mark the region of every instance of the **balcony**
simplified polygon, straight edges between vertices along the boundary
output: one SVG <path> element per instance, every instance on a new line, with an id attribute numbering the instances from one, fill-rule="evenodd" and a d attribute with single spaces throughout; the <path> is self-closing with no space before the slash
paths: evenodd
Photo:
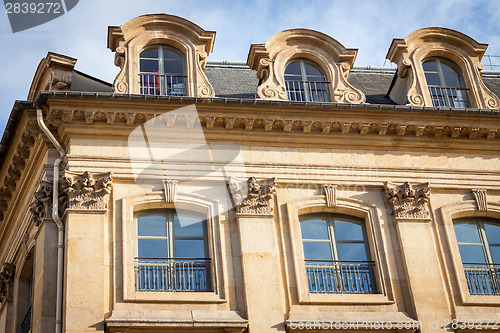
<path id="1" fill-rule="evenodd" d="M 470 102 L 468 96 L 468 89 L 462 88 L 447 88 L 436 86 L 429 85 L 429 90 L 433 103 L 434 107 L 443 107 L 466 108 L 471 107 Z"/>
<path id="2" fill-rule="evenodd" d="M 329 102 L 330 100 L 329 87 L 330 83 L 323 81 L 301 81 L 285 80 L 286 86 L 288 99 L 291 101 L 300 101 L 323 102 Z"/>
<path id="3" fill-rule="evenodd" d="M 145 74 L 139 74 L 139 82 L 140 94 L 149 95 L 156 95 L 179 96 L 186 96 L 186 83 L 187 77 L 183 76 L 163 75 L 151 73 Z"/>
<path id="4" fill-rule="evenodd" d="M 211 291 L 211 287 L 210 270 L 211 262 L 210 258 L 135 258 L 135 283 L 137 291 L 172 292 L 178 291 L 187 292 L 207 292 Z"/>
<path id="5" fill-rule="evenodd" d="M 468 288 L 471 295 L 500 295 L 500 265 L 496 264 L 487 264 L 467 263 L 463 264 L 467 282 Z"/>
<path id="6" fill-rule="evenodd" d="M 309 291 L 313 293 L 352 294 L 374 294 L 378 293 L 376 287 L 374 271 L 374 262 L 368 261 L 362 262 L 330 261 L 306 260 L 306 272 L 308 281 Z"/>

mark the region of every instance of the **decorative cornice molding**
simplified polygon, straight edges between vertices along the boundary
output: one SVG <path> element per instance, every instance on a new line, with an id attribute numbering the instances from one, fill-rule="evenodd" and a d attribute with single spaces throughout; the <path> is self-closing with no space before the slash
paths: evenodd
<path id="1" fill-rule="evenodd" d="M 397 187 L 385 181 L 384 186 L 384 192 L 386 196 L 393 208 L 395 216 L 395 219 L 408 220 L 430 220 L 430 212 L 427 204 L 430 198 L 431 191 L 430 190 L 429 183 L 421 184 L 421 188 L 415 189 L 413 187 L 409 182 L 405 182 L 402 186 Z"/>
<path id="2" fill-rule="evenodd" d="M 323 188 L 326 200 L 327 206 L 328 207 L 332 208 L 337 206 L 337 185 L 325 185 Z"/>
<path id="3" fill-rule="evenodd" d="M 4 263 L 4 264 L 0 271 L 0 304 L 7 300 L 12 300 L 13 296 L 14 282 L 14 278 L 16 269 L 14 265 L 9 263 Z"/>
<path id="4" fill-rule="evenodd" d="M 261 215 L 268 214 L 272 214 L 272 208 L 269 200 L 276 194 L 276 177 L 260 185 L 254 177 L 250 177 L 245 184 L 239 183 L 231 180 L 229 184 L 229 188 L 235 202 L 238 214 L 244 214 Z"/>
<path id="5" fill-rule="evenodd" d="M 479 211 L 483 211 L 484 212 L 488 211 L 487 198 L 487 190 L 481 189 L 471 189 L 472 193 Z"/>
<path id="6" fill-rule="evenodd" d="M 65 207 L 66 209 L 77 210 L 107 210 L 107 200 L 112 188 L 112 173 L 103 173 L 94 175 L 87 171 L 82 174 L 76 174 L 65 170 L 61 185 L 61 193 L 66 195 L 67 199 Z"/>

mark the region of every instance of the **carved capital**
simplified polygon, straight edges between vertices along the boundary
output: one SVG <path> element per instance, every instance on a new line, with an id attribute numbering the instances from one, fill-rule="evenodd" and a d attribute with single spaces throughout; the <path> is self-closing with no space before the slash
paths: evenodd
<path id="1" fill-rule="evenodd" d="M 259 184 L 255 177 L 250 177 L 245 184 L 240 183 L 233 181 L 230 182 L 229 187 L 237 208 L 237 213 L 246 214 L 272 214 L 272 208 L 270 204 L 270 200 L 276 193 L 276 177 L 264 184 Z"/>
<path id="2" fill-rule="evenodd" d="M 12 300 L 13 296 L 14 282 L 15 270 L 15 266 L 9 263 L 5 263 L 0 271 L 0 304 L 7 300 Z"/>
<path id="3" fill-rule="evenodd" d="M 52 190 L 52 183 L 42 180 L 40 183 L 38 190 L 34 194 L 34 199 L 30 205 L 30 210 L 33 216 L 34 221 L 36 226 L 38 226 L 42 223 L 45 218 L 49 218 L 51 214 L 52 198 L 53 193 Z"/>
<path id="4" fill-rule="evenodd" d="M 484 211 L 484 212 L 488 210 L 487 199 L 487 190 L 479 189 L 471 189 L 472 193 L 479 211 Z"/>
<path id="5" fill-rule="evenodd" d="M 112 174 L 110 173 L 96 174 L 94 175 L 87 171 L 82 174 L 76 174 L 66 171 L 63 176 L 61 184 L 61 195 L 65 195 L 67 198 L 67 204 L 65 208 L 75 210 L 102 210 L 107 209 L 107 200 L 112 188 Z"/>
<path id="6" fill-rule="evenodd" d="M 336 207 L 337 205 L 337 185 L 327 185 L 323 187 L 327 205 L 327 207 Z"/>
<path id="7" fill-rule="evenodd" d="M 384 192 L 386 196 L 393 208 L 396 219 L 401 219 L 428 220 L 430 216 L 429 208 L 427 204 L 430 198 L 430 188 L 428 183 L 423 184 L 420 188 L 416 189 L 408 182 L 406 182 L 401 186 L 393 186 L 387 182 L 384 183 Z"/>

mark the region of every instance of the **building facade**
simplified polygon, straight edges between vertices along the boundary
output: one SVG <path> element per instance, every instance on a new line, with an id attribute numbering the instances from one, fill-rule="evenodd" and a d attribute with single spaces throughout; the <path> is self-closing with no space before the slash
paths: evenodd
<path id="1" fill-rule="evenodd" d="M 304 28 L 279 32 L 263 44 L 252 44 L 246 63 L 208 62 L 216 34 L 182 18 L 160 14 L 138 17 L 118 27 L 108 28 L 108 46 L 120 71 L 112 85 L 75 70 L 76 59 L 49 52 L 37 68 L 27 100 L 15 102 L 0 148 L 0 332 L 262 332 L 397 331 L 401 332 L 488 331 L 500 330 L 500 113 L 499 109 L 500 73 L 484 70 L 481 60 L 487 47 L 459 32 L 443 28 L 424 28 L 391 43 L 387 56 L 398 68 L 354 68 L 357 49 L 348 49 L 330 36 Z"/>

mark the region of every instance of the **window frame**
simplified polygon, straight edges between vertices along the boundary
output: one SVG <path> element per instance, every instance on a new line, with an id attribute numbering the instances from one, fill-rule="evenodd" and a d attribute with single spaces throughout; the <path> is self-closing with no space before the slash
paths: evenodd
<path id="1" fill-rule="evenodd" d="M 223 220 L 219 214 L 219 202 L 197 195 L 177 193 L 175 204 L 165 202 L 165 198 L 161 192 L 156 192 L 136 196 L 121 198 L 122 211 L 118 220 L 118 228 L 121 228 L 121 250 L 115 255 L 116 269 L 121 272 L 117 275 L 122 278 L 123 298 L 124 302 L 170 302 L 193 303 L 225 303 L 229 292 L 227 284 L 227 269 L 226 246 L 222 238 L 221 224 Z M 207 223 L 208 253 L 211 260 L 210 274 L 211 278 L 211 291 L 144 292 L 136 291 L 134 266 L 137 253 L 137 224 L 135 218 L 136 213 L 147 210 L 161 210 L 174 208 L 197 212 L 207 216 Z"/>
<path id="2" fill-rule="evenodd" d="M 290 232 L 294 276 L 299 304 L 348 304 L 387 305 L 395 303 L 394 288 L 391 282 L 388 263 L 387 249 L 378 218 L 379 214 L 376 206 L 352 199 L 337 198 L 337 207 L 327 207 L 325 196 L 314 196 L 303 200 L 291 201 L 287 203 L 287 210 Z M 302 241 L 299 216 L 309 213 L 327 213 L 347 215 L 365 221 L 367 250 L 375 264 L 374 278 L 378 294 L 318 293 L 310 292 L 307 280 L 305 264 L 305 258 Z"/>
<path id="3" fill-rule="evenodd" d="M 139 93 L 146 95 L 169 96 L 187 96 L 187 85 L 186 62 L 186 55 L 180 50 L 167 44 L 151 44 L 138 51 L 138 70 L 139 80 L 138 78 Z M 164 55 L 165 50 L 172 52 L 180 56 L 182 60 L 182 75 L 173 75 L 170 73 L 165 72 L 164 63 L 165 60 Z M 179 84 L 178 82 L 174 83 L 172 81 L 172 76 L 177 78 L 182 77 L 183 82 L 182 93 L 178 94 L 167 94 L 166 83 L 167 77 L 170 77 L 170 84 Z M 143 81 L 143 76 L 158 76 L 159 94 L 144 93 L 144 90 L 148 90 L 148 93 L 151 89 L 155 90 L 155 87 L 151 88 L 150 86 L 143 86 L 142 79 Z M 158 73 L 150 72 L 145 72 L 141 70 L 141 60 L 146 60 L 148 59 L 157 60 L 158 64 Z M 143 58 L 142 55 L 145 52 L 154 49 L 158 49 L 158 58 Z"/>
<path id="4" fill-rule="evenodd" d="M 286 89 L 287 93 L 287 97 L 289 101 L 309 102 L 331 102 L 331 83 L 328 78 L 323 68 L 317 63 L 307 58 L 293 58 L 288 61 L 284 67 L 283 75 Z M 301 82 L 303 86 L 303 89 L 295 90 L 294 91 L 294 96 L 303 96 L 304 98 L 300 100 L 295 99 L 291 99 L 291 93 L 289 87 L 289 82 L 297 82 L 297 80 L 288 80 L 286 75 L 290 76 L 294 74 L 287 74 L 286 72 L 289 66 L 295 63 L 299 63 L 300 69 Z M 313 82 L 316 87 L 318 83 L 324 83 L 326 89 L 322 90 L 323 94 L 325 100 L 315 100 L 310 98 L 314 96 L 319 96 L 318 92 L 314 93 L 310 93 L 310 89 Z M 308 76 L 306 69 L 306 64 L 316 69 L 322 77 L 324 81 L 312 81 L 308 80 Z"/>

